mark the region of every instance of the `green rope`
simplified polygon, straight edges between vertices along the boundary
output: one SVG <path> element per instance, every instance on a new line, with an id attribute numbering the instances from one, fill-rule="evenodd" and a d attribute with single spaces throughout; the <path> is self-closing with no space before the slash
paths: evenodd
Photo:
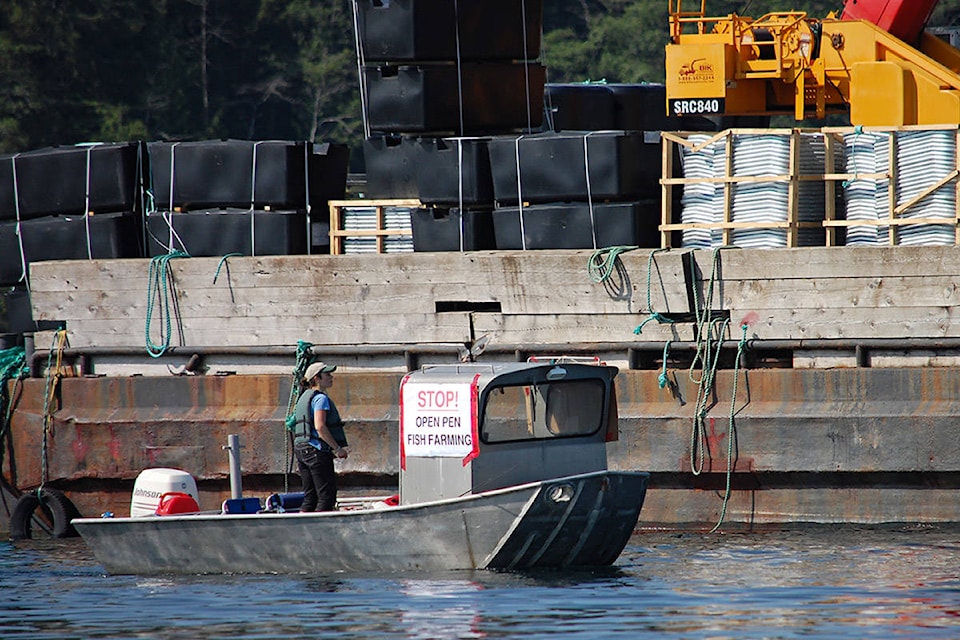
<path id="1" fill-rule="evenodd" d="M 705 459 L 707 438 L 705 421 L 719 357 L 722 339 L 730 319 L 712 318 L 712 305 L 717 273 L 719 272 L 720 252 L 723 247 L 718 247 L 713 250 L 711 271 L 705 297 L 702 301 L 695 286 L 693 295 L 696 336 L 696 350 L 688 372 L 689 378 L 698 388 L 691 434 L 690 462 L 693 474 L 698 475 L 702 472 Z M 694 374 L 699 362 L 702 370 L 698 379 Z M 713 338 L 716 333 L 716 346 Z"/>
<path id="2" fill-rule="evenodd" d="M 710 339 L 712 332 L 716 327 L 718 319 L 712 317 L 713 298 L 720 262 L 720 251 L 726 247 L 718 247 L 713 250 L 711 271 L 706 289 L 707 291 L 705 298 L 701 301 L 695 286 L 693 293 L 694 310 L 697 347 L 690 369 L 690 379 L 697 384 L 702 384 L 692 376 L 698 361 L 703 361 L 705 367 L 709 363 L 712 344 Z M 723 325 L 717 340 L 718 347 L 729 319 Z"/>
<path id="3" fill-rule="evenodd" d="M 295 408 L 299 395 L 301 385 L 306 370 L 312 359 L 311 349 L 313 345 L 307 341 L 299 340 L 297 345 L 296 354 L 296 360 L 292 375 L 289 398 L 284 423 L 284 428 L 289 437 L 295 425 Z M 288 445 L 285 449 L 284 480 L 284 492 L 288 491 L 288 475 L 287 471 L 291 465 L 291 454 L 290 449 Z"/>
<path id="4" fill-rule="evenodd" d="M 55 332 L 48 355 L 45 383 L 43 418 L 43 429 L 41 453 L 41 480 L 37 490 L 37 495 L 40 499 L 44 483 L 49 479 L 48 460 L 48 439 L 53 426 L 53 399 L 62 377 L 61 364 L 63 350 L 66 344 L 66 331 L 61 329 Z M 55 354 L 57 359 L 54 367 L 54 360 Z"/>
<path id="5" fill-rule="evenodd" d="M 0 420 L 0 473 L 2 471 L 5 454 L 5 445 L 12 417 L 13 404 L 8 391 L 8 382 L 13 379 L 20 381 L 29 375 L 29 368 L 26 364 L 25 351 L 23 347 L 13 347 L 8 349 L 0 350 L 0 416 L 3 416 Z"/>
<path id="6" fill-rule="evenodd" d="M 720 265 L 720 251 L 726 247 L 715 247 L 712 253 L 711 264 L 711 270 L 706 289 L 706 294 L 702 302 L 697 294 L 696 288 L 694 288 L 694 311 L 698 328 L 704 325 L 709 324 L 712 316 L 713 297 L 716 286 L 716 281 Z M 701 309 L 700 302 L 704 303 Z"/>
<path id="7" fill-rule="evenodd" d="M 720 252 L 727 247 L 714 248 L 710 275 L 702 301 L 694 288 L 694 313 L 696 321 L 697 347 L 688 374 L 691 381 L 698 385 L 698 391 L 694 414 L 690 445 L 690 461 L 693 474 L 700 475 L 703 471 L 708 442 L 706 422 L 710 399 L 714 387 L 723 337 L 727 332 L 730 322 L 729 318 L 714 318 L 712 314 L 713 300 L 720 264 Z M 743 323 L 734 366 L 734 377 L 728 425 L 726 484 L 720 516 L 711 533 L 716 532 L 723 523 L 731 494 L 732 478 L 735 448 L 734 441 L 736 436 L 735 423 L 736 399 L 741 358 L 747 344 L 747 325 Z M 695 373 L 698 363 L 702 366 L 699 378 Z"/>
<path id="8" fill-rule="evenodd" d="M 661 324 L 672 324 L 676 321 L 657 312 L 651 312 L 647 318 L 639 325 L 634 330 L 634 334 L 639 335 L 642 331 L 644 326 L 650 322 L 655 321 Z"/>
<path id="9" fill-rule="evenodd" d="M 851 159 L 853 167 L 853 175 L 854 173 L 853 181 L 858 180 L 857 155 L 856 153 L 851 153 L 848 157 Z M 863 125 L 856 125 L 854 128 L 854 144 L 856 144 L 856 138 L 863 134 Z M 843 180 L 841 184 L 843 188 L 849 187 L 853 182 L 849 180 Z"/>
<path id="10" fill-rule="evenodd" d="M 595 250 L 592 254 L 588 261 L 588 274 L 595 283 L 601 283 L 607 280 L 614 273 L 620 254 L 637 249 L 637 246 L 625 245 L 604 248 Z"/>
<path id="11" fill-rule="evenodd" d="M 655 255 L 660 252 L 669 250 L 669 248 L 660 248 L 651 252 L 648 258 L 646 289 L 646 301 L 649 314 L 647 318 L 639 325 L 634 330 L 634 334 L 639 335 L 642 331 L 644 326 L 651 321 L 656 321 L 661 324 L 673 324 L 675 321 L 653 310 L 652 305 L 652 296 L 651 289 L 653 268 L 655 264 L 654 259 Z"/>
<path id="12" fill-rule="evenodd" d="M 285 420 L 285 427 L 289 430 L 293 429 L 295 422 L 294 411 L 297 400 L 299 397 L 300 386 L 305 372 L 311 361 L 312 357 L 310 350 L 313 345 L 307 341 L 299 340 L 296 351 L 296 361 L 292 376 L 290 393 Z"/>
<path id="13" fill-rule="evenodd" d="M 731 494 L 732 481 L 735 447 L 734 443 L 736 435 L 735 419 L 739 372 L 742 355 L 747 345 L 747 324 L 741 324 L 742 335 L 738 345 L 734 368 L 734 373 L 728 422 L 727 467 L 726 471 L 725 488 L 721 511 L 718 521 L 710 533 L 718 531 L 724 520 Z"/>
<path id="14" fill-rule="evenodd" d="M 658 378 L 659 388 L 662 389 L 666 387 L 669 381 L 667 374 L 667 364 L 669 351 L 669 347 L 672 342 L 668 340 L 665 343 L 662 358 L 662 369 Z"/>
<path id="15" fill-rule="evenodd" d="M 216 284 L 216 282 L 222 267 L 225 263 L 228 258 L 233 257 L 241 257 L 244 255 L 240 253 L 226 253 L 219 261 L 213 281 L 213 284 Z"/>
<path id="16" fill-rule="evenodd" d="M 171 286 L 168 280 L 169 264 L 171 259 L 189 257 L 187 253 L 180 251 L 172 251 L 170 253 L 152 258 L 149 269 L 148 278 L 147 305 L 145 325 L 145 339 L 147 352 L 152 357 L 157 358 L 163 355 L 170 346 L 172 323 L 170 311 Z M 150 333 L 155 297 L 160 299 L 159 312 L 160 319 L 166 322 L 165 332 L 161 331 L 162 345 L 157 345 L 151 340 Z"/>
<path id="17" fill-rule="evenodd" d="M 712 332 L 719 327 L 718 335 L 715 347 L 711 345 L 710 335 L 703 342 L 707 344 L 701 351 L 698 347 L 698 354 L 691 366 L 690 373 L 690 378 L 698 387 L 697 399 L 694 410 L 693 427 L 691 433 L 691 467 L 694 475 L 700 475 L 703 469 L 707 446 L 707 439 L 706 418 L 709 408 L 710 397 L 714 384 L 720 352 L 720 342 L 730 320 L 717 319 L 708 330 Z M 699 380 L 694 379 L 693 372 L 697 357 L 704 357 L 701 376 Z"/>

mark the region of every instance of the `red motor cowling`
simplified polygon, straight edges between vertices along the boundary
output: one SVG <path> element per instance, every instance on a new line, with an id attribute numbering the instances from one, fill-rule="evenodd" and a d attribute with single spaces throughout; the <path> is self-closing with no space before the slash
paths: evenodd
<path id="1" fill-rule="evenodd" d="M 156 515 L 168 515 L 188 513 L 195 513 L 200 510 L 197 502 L 190 494 L 179 492 L 167 492 L 162 495 L 156 511 Z"/>
<path id="2" fill-rule="evenodd" d="M 918 39 L 939 0 L 846 0 L 841 16 L 842 20 L 867 20 L 906 43 L 914 44 Z"/>

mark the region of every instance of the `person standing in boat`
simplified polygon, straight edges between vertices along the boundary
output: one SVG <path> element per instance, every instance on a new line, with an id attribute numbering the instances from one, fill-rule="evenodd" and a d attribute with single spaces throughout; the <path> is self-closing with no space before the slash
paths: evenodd
<path id="1" fill-rule="evenodd" d="M 348 455 L 346 438 L 341 417 L 327 391 L 333 384 L 333 375 L 337 366 L 316 362 L 307 367 L 304 378 L 305 388 L 299 398 L 294 412 L 295 422 L 293 429 L 295 455 L 302 481 L 304 496 L 301 512 L 336 510 L 337 482 L 334 466 L 334 458 L 345 459 Z"/>

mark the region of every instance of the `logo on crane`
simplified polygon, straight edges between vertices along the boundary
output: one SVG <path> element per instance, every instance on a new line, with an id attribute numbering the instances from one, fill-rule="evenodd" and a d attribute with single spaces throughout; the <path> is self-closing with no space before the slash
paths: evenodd
<path id="1" fill-rule="evenodd" d="M 704 58 L 696 58 L 689 62 L 681 65 L 678 71 L 678 78 L 680 82 L 689 83 L 700 83 L 713 82 L 715 78 L 715 66 Z"/>

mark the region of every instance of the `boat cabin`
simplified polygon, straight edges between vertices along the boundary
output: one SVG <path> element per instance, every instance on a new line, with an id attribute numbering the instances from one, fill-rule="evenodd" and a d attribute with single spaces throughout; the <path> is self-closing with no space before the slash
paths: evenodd
<path id="1" fill-rule="evenodd" d="M 618 429 L 614 379 L 619 369 L 590 359 L 548 358 L 519 363 L 469 364 L 428 366 L 404 376 L 400 389 L 400 504 L 410 504 L 462 496 L 525 483 L 608 469 L 606 443 L 617 438 Z"/>

